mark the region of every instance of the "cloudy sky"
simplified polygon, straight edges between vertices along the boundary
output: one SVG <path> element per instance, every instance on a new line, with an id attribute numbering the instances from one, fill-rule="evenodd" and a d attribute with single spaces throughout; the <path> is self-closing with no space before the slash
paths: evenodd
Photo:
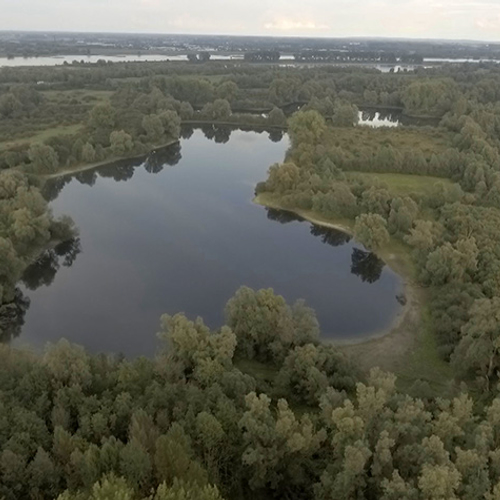
<path id="1" fill-rule="evenodd" d="M 1 13 L 0 30 L 110 31 L 117 32 L 186 33 L 321 36 L 331 37 L 354 36 L 370 36 L 468 39 L 500 41 L 500 0 L 246 0 L 10 0 L 0 0 Z"/>

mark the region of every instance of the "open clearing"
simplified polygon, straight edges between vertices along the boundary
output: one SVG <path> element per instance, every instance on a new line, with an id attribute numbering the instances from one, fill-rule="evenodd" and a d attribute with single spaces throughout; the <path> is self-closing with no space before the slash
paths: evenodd
<path id="1" fill-rule="evenodd" d="M 53 137 L 76 134 L 82 127 L 79 123 L 74 125 L 60 126 L 45 129 L 28 136 L 10 140 L 4 142 L 0 142 L 0 148 L 12 148 L 24 144 L 43 142 Z"/>
<path id="2" fill-rule="evenodd" d="M 374 128 L 360 126 L 362 127 L 340 128 L 337 127 L 329 129 L 326 143 L 330 146 L 340 146 L 344 150 L 357 154 L 368 151 L 377 151 L 380 146 L 389 145 L 401 153 L 418 151 L 421 151 L 426 158 L 433 154 L 438 154 L 452 147 L 452 141 L 453 137 L 451 133 L 444 130 L 427 127 Z"/>
<path id="3" fill-rule="evenodd" d="M 351 172 L 346 172 L 346 175 L 351 177 L 358 176 L 373 182 L 378 182 L 385 183 L 389 191 L 396 195 L 407 195 L 413 193 L 424 195 L 431 194 L 435 188 L 436 184 L 440 183 L 446 187 L 455 185 L 452 181 L 446 178 L 435 177 L 431 176 L 423 176 L 407 174 L 377 173 Z"/>

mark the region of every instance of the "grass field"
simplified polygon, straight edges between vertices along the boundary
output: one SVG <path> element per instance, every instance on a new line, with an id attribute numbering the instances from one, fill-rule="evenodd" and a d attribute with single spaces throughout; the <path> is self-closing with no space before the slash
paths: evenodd
<path id="1" fill-rule="evenodd" d="M 404 362 L 399 368 L 397 373 L 398 377 L 398 385 L 401 390 L 407 391 L 414 384 L 415 380 L 425 381 L 437 395 L 452 395 L 456 389 L 451 366 L 442 359 L 438 354 L 436 340 L 431 330 L 430 317 L 424 305 L 421 312 L 421 319 L 419 331 L 415 338 L 415 344 L 412 350 L 405 358 Z"/>
<path id="2" fill-rule="evenodd" d="M 438 182 L 446 186 L 451 186 L 454 184 L 451 180 L 444 178 L 436 177 L 405 174 L 379 173 L 349 172 L 347 176 L 359 176 L 369 180 L 377 181 L 385 183 L 389 191 L 396 195 L 407 195 L 411 193 L 422 195 L 430 194 Z"/>
<path id="3" fill-rule="evenodd" d="M 442 129 L 422 127 L 416 128 L 405 127 L 397 128 L 385 128 L 353 127 L 351 128 L 333 128 L 329 129 L 327 140 L 327 144 L 342 147 L 342 149 L 350 151 L 354 153 L 358 152 L 375 151 L 381 146 L 386 145 L 390 145 L 400 152 L 420 150 L 425 157 L 429 156 L 433 153 L 437 154 L 451 147 L 452 143 L 452 134 Z"/>
<path id="4" fill-rule="evenodd" d="M 20 138 L 9 140 L 4 142 L 0 142 L 0 149 L 6 149 L 14 147 L 18 145 L 45 141 L 53 137 L 63 135 L 69 135 L 77 133 L 81 129 L 82 125 L 78 124 L 73 125 L 52 127 Z"/>

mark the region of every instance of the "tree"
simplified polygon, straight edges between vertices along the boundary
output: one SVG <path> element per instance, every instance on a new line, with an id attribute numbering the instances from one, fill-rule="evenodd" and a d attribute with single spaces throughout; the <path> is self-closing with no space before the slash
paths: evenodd
<path id="1" fill-rule="evenodd" d="M 146 139 L 149 143 L 157 145 L 162 139 L 164 134 L 164 129 L 161 118 L 157 115 L 148 115 L 143 118 L 142 123 L 142 127 L 146 133 Z"/>
<path id="2" fill-rule="evenodd" d="M 413 226 L 413 223 L 417 216 L 419 211 L 418 206 L 410 197 L 406 197 L 402 198 L 396 198 L 391 201 L 391 207 L 388 220 L 388 227 L 391 233 L 396 233 L 403 234 L 408 233 Z"/>
<path id="3" fill-rule="evenodd" d="M 455 245 L 446 242 L 428 255 L 427 261 L 425 267 L 428 276 L 427 278 L 432 284 L 440 285 L 451 282 L 463 282 L 467 275 L 472 275 L 477 269 L 479 252 L 476 244 L 475 237 L 458 240 Z"/>
<path id="4" fill-rule="evenodd" d="M 164 112 L 159 115 L 165 134 L 168 138 L 175 139 L 179 138 L 181 125 L 181 120 L 178 114 L 175 111 L 169 110 Z M 192 115 L 192 108 L 191 113 Z"/>
<path id="5" fill-rule="evenodd" d="M 273 108 L 269 114 L 268 119 L 270 124 L 274 126 L 277 126 L 282 127 L 286 126 L 286 117 L 284 113 L 280 108 L 274 107 Z"/>
<path id="6" fill-rule="evenodd" d="M 206 104 L 202 110 L 202 114 L 207 118 L 211 120 L 221 121 L 226 120 L 231 116 L 231 107 L 229 103 L 226 99 L 218 99 L 211 103 Z"/>
<path id="7" fill-rule="evenodd" d="M 379 215 L 370 213 L 368 214 L 362 214 L 356 218 L 354 229 L 355 238 L 367 248 L 370 249 L 377 249 L 389 242 L 390 238 L 387 228 L 387 222 Z"/>
<path id="8" fill-rule="evenodd" d="M 456 102 L 460 95 L 460 92 L 457 83 L 451 79 L 442 79 L 436 78 L 434 79 L 421 79 L 413 82 L 404 89 L 402 93 L 401 98 L 406 110 L 409 114 L 434 115 L 441 116 L 447 111 L 451 109 L 452 105 Z"/>
<path id="9" fill-rule="evenodd" d="M 224 99 L 231 102 L 235 99 L 238 93 L 239 89 L 237 84 L 233 81 L 225 81 L 219 85 L 216 89 L 216 97 L 219 99 Z"/>
<path id="10" fill-rule="evenodd" d="M 57 344 L 48 346 L 43 357 L 43 363 L 47 371 L 51 378 L 51 383 L 57 388 L 69 385 L 78 385 L 81 387 L 87 387 L 91 382 L 91 375 L 88 355 L 87 355 L 82 347 L 70 344 L 67 340 L 61 339 Z"/>
<path id="11" fill-rule="evenodd" d="M 94 144 L 99 144 L 106 147 L 109 143 L 109 138 L 112 131 L 114 130 L 116 122 L 116 110 L 108 103 L 96 105 L 91 111 L 87 121 L 87 125 L 92 135 Z"/>
<path id="12" fill-rule="evenodd" d="M 341 127 L 351 127 L 357 124 L 359 120 L 359 112 L 358 108 L 354 105 L 347 102 L 346 103 L 336 104 L 334 108 L 334 113 L 332 118 L 332 122 L 334 126 Z"/>
<path id="13" fill-rule="evenodd" d="M 298 186 L 301 181 L 301 171 L 294 163 L 288 162 L 281 164 L 275 164 L 270 167 L 268 173 L 268 178 L 265 184 L 266 190 L 279 194 L 283 194 L 290 191 L 294 191 Z"/>
<path id="14" fill-rule="evenodd" d="M 493 378 L 498 379 L 498 371 L 500 367 L 500 297 L 494 297 L 490 299 L 480 299 L 475 301 L 469 313 L 470 319 L 462 328 L 462 338 L 453 357 L 454 365 L 462 372 L 472 371 L 485 380 L 485 390 L 488 391 Z"/>
<path id="15" fill-rule="evenodd" d="M 243 462 L 248 468 L 250 476 L 249 483 L 251 488 L 256 490 L 267 486 L 281 497 L 287 491 L 292 491 L 294 486 L 300 488 L 301 483 L 310 471 L 309 467 L 311 457 L 320 450 L 321 444 L 326 438 L 324 430 L 316 430 L 312 421 L 308 415 L 304 415 L 301 419 L 297 419 L 285 399 L 279 399 L 276 417 L 270 407 L 271 402 L 270 398 L 264 394 L 258 395 L 252 391 L 245 399 L 247 410 L 242 417 L 239 424 L 243 429 L 243 441 L 245 448 L 242 458 Z"/>
<path id="16" fill-rule="evenodd" d="M 15 285 L 19 278 L 24 267 L 24 263 L 17 254 L 10 240 L 0 237 L 0 296 L 1 302 L 8 302 L 14 300 Z"/>
<path id="17" fill-rule="evenodd" d="M 247 287 L 241 287 L 236 293 L 234 297 L 228 301 L 225 311 L 227 324 L 231 327 L 237 338 L 237 350 L 241 355 L 251 359 L 256 358 L 263 361 L 282 361 L 288 350 L 293 346 L 315 341 L 318 332 L 316 319 L 312 310 L 302 310 L 300 315 L 295 315 L 287 305 L 283 297 L 275 294 L 272 289 L 264 289 L 255 291 Z M 309 319 L 304 319 L 306 313 Z"/>
<path id="18" fill-rule="evenodd" d="M 203 385 L 208 385 L 218 379 L 226 369 L 231 367 L 236 345 L 236 337 L 229 327 L 223 327 L 217 334 L 211 334 L 209 330 L 199 317 L 195 322 L 189 321 L 182 313 L 174 316 L 163 315 L 161 319 L 162 328 L 159 337 L 166 341 L 169 348 L 167 360 L 168 367 L 177 377 L 196 380 Z"/>
<path id="19" fill-rule="evenodd" d="M 94 148 L 91 144 L 87 142 L 82 146 L 81 159 L 83 162 L 88 163 L 92 163 L 95 161 L 96 157 L 96 153 Z"/>
<path id="20" fill-rule="evenodd" d="M 110 143 L 112 152 L 116 156 L 122 156 L 130 152 L 133 148 L 133 141 L 131 136 L 122 130 L 120 131 L 113 131 L 110 136 Z"/>
<path id="21" fill-rule="evenodd" d="M 156 445 L 156 449 L 154 459 L 157 477 L 158 481 L 170 485 L 174 483 L 175 479 L 193 484 L 204 485 L 208 482 L 206 472 L 194 458 L 190 439 L 178 423 L 174 423 L 166 434 L 158 438 Z"/>
<path id="22" fill-rule="evenodd" d="M 415 227 L 410 230 L 409 234 L 404 238 L 406 242 L 417 250 L 427 254 L 434 246 L 436 238 L 436 232 L 432 221 L 417 220 L 415 223 Z"/>
<path id="23" fill-rule="evenodd" d="M 115 124 L 115 111 L 110 104 L 106 103 L 107 104 L 99 104 L 94 107 L 91 111 L 87 122 L 89 127 L 94 130 L 112 130 Z"/>
<path id="24" fill-rule="evenodd" d="M 10 92 L 0 96 L 0 116 L 7 118 L 12 118 L 17 116 L 22 113 L 23 107 L 22 103 L 16 98 L 17 97 Z"/>
<path id="25" fill-rule="evenodd" d="M 57 155 L 53 148 L 44 144 L 36 143 L 31 145 L 28 151 L 28 155 L 33 167 L 33 172 L 43 174 L 56 172 L 59 166 L 59 160 Z"/>
<path id="26" fill-rule="evenodd" d="M 353 369 L 345 357 L 332 346 L 317 346 L 310 343 L 291 351 L 284 361 L 276 380 L 277 387 L 280 394 L 292 397 L 298 401 L 312 406 L 318 403 L 328 387 L 332 387 L 339 391 L 346 390 L 352 390 L 354 386 Z"/>
<path id="27" fill-rule="evenodd" d="M 306 144 L 315 146 L 320 142 L 327 129 L 324 118 L 316 111 L 311 110 L 309 111 L 295 113 L 288 121 L 290 138 L 294 147 Z"/>
<path id="28" fill-rule="evenodd" d="M 159 486 L 153 500 L 223 500 L 216 486 L 207 485 L 201 486 L 195 483 L 175 480 L 172 486 L 169 487 L 164 483 Z"/>

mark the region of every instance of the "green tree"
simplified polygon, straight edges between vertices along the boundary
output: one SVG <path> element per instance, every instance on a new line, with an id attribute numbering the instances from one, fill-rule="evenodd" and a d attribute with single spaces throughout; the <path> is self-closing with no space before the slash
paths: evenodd
<path id="1" fill-rule="evenodd" d="M 301 345 L 315 341 L 318 331 L 317 323 L 313 310 L 302 310 L 300 316 L 295 316 L 292 310 L 287 305 L 283 297 L 275 294 L 272 289 L 264 289 L 255 291 L 247 287 L 241 287 L 236 293 L 234 297 L 228 301 L 225 311 L 227 324 L 231 327 L 237 338 L 237 350 L 240 355 L 250 358 L 255 358 L 265 361 L 281 361 L 289 350 L 295 345 Z M 308 320 L 304 320 L 304 315 L 308 315 Z M 294 323 L 299 317 L 301 322 Z"/>
<path id="2" fill-rule="evenodd" d="M 339 127 L 351 127 L 357 124 L 359 120 L 359 112 L 358 108 L 354 105 L 347 102 L 345 103 L 340 103 L 335 105 L 332 120 L 333 125 Z"/>
<path id="3" fill-rule="evenodd" d="M 165 135 L 169 138 L 174 139 L 178 138 L 180 134 L 181 120 L 178 114 L 175 111 L 169 110 L 164 112 L 159 115 L 164 131 Z M 188 110 L 184 109 L 184 114 L 189 114 Z"/>
<path id="4" fill-rule="evenodd" d="M 110 144 L 112 152 L 116 156 L 123 156 L 130 152 L 133 148 L 133 141 L 131 136 L 122 130 L 120 131 L 113 131 L 110 136 Z"/>
<path id="5" fill-rule="evenodd" d="M 211 120 L 222 121 L 226 120 L 230 117 L 232 113 L 230 103 L 225 99 L 218 99 L 211 103 L 206 104 L 202 110 L 202 115 Z"/>
<path id="6" fill-rule="evenodd" d="M 469 313 L 471 319 L 462 327 L 462 338 L 453 358 L 454 363 L 460 371 L 471 371 L 486 380 L 485 387 L 488 391 L 493 378 L 498 379 L 498 371 L 500 367 L 500 298 L 495 297 L 491 299 L 480 299 L 474 302 Z"/>
<path id="7" fill-rule="evenodd" d="M 91 111 L 87 121 L 87 125 L 92 135 L 95 144 L 99 144 L 105 146 L 109 144 L 109 138 L 112 131 L 114 130 L 116 122 L 116 110 L 108 103 L 96 105 Z"/>
<path id="8" fill-rule="evenodd" d="M 146 141 L 152 144 L 156 144 L 160 143 L 164 135 L 164 127 L 161 118 L 157 115 L 148 115 L 143 118 L 142 123 L 142 127 L 146 133 Z"/>
<path id="9" fill-rule="evenodd" d="M 479 252 L 476 244 L 475 237 L 458 240 L 455 245 L 446 242 L 428 255 L 425 268 L 430 282 L 437 285 L 441 285 L 446 283 L 461 282 L 465 280 L 468 275 L 472 275 L 477 269 Z"/>
<path id="10" fill-rule="evenodd" d="M 44 174 L 49 173 L 54 173 L 59 168 L 59 161 L 57 153 L 55 152 L 53 148 L 44 144 L 36 143 L 31 145 L 28 151 L 28 155 L 34 171 L 36 173 Z"/>
<path id="11" fill-rule="evenodd" d="M 285 126 L 287 121 L 284 113 L 280 108 L 274 107 L 273 108 L 269 114 L 268 119 L 269 123 L 274 126 L 284 127 Z"/>
<path id="12" fill-rule="evenodd" d="M 309 111 L 295 113 L 288 121 L 289 128 L 288 129 L 292 144 L 295 147 L 306 144 L 315 146 L 321 141 L 327 129 L 324 118 L 316 111 L 311 110 Z"/>
<path id="13" fill-rule="evenodd" d="M 367 248 L 370 249 L 377 249 L 389 242 L 390 238 L 387 228 L 387 222 L 379 214 L 363 214 L 357 217 L 355 221 L 354 232 L 355 238 Z"/>

